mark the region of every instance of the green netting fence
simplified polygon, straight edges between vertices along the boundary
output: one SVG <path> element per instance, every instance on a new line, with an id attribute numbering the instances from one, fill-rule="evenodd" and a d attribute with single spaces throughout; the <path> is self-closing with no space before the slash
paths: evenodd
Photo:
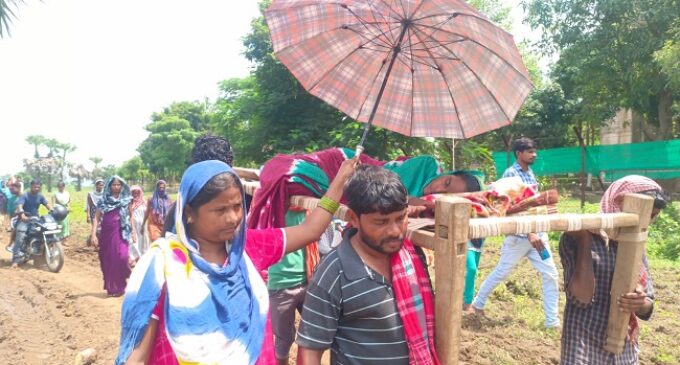
<path id="1" fill-rule="evenodd" d="M 657 179 L 668 179 L 680 177 L 680 139 L 676 140 L 613 145 L 586 146 L 585 163 L 585 172 L 597 175 L 604 171 L 607 180 L 613 180 L 629 174 L 638 174 Z M 546 176 L 576 173 L 581 173 L 581 152 L 580 147 L 560 148 L 539 150 L 537 160 L 531 167 L 537 176 Z M 515 160 L 512 152 L 499 151 L 493 153 L 496 170 L 500 175 Z"/>

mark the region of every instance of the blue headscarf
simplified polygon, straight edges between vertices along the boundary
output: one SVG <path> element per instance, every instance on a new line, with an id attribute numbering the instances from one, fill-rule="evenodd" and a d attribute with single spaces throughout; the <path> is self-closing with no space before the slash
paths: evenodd
<path id="1" fill-rule="evenodd" d="M 177 235 L 169 234 L 155 242 L 151 249 L 140 261 L 135 268 L 128 284 L 122 311 L 122 330 L 120 348 L 115 364 L 124 364 L 131 352 L 142 340 L 152 311 L 156 304 L 163 286 L 168 287 L 164 307 L 167 335 L 180 362 L 226 364 L 255 363 L 261 351 L 268 308 L 266 287 L 251 262 L 244 254 L 246 238 L 245 213 L 234 237 L 230 242 L 227 265 L 220 266 L 209 263 L 201 256 L 198 243 L 188 236 L 183 217 L 185 208 L 213 177 L 225 173 L 236 173 L 223 162 L 212 160 L 200 162 L 190 166 L 183 175 L 176 204 L 175 225 Z M 242 199 L 245 194 L 241 188 Z"/>
<path id="2" fill-rule="evenodd" d="M 111 211 L 117 209 L 120 217 L 121 234 L 124 240 L 130 243 L 131 241 L 131 222 L 128 207 L 132 199 L 131 191 L 125 180 L 115 174 L 107 179 L 101 199 L 97 203 L 97 209 L 101 209 L 105 214 Z M 117 198 L 113 196 L 110 190 L 111 184 L 116 180 L 121 181 L 121 190 Z"/>

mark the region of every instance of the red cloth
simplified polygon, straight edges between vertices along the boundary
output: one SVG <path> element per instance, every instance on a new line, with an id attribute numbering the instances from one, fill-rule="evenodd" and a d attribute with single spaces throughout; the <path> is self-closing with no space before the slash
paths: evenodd
<path id="1" fill-rule="evenodd" d="M 427 274 L 413 247 L 412 243 L 405 239 L 402 249 L 391 257 L 392 279 L 392 286 L 394 290 L 398 311 L 403 323 L 404 332 L 409 351 L 409 365 L 438 365 L 439 363 L 435 348 L 434 317 L 435 312 L 434 303 L 434 298 Z M 424 321 L 426 329 L 422 327 Z M 419 291 L 414 293 L 414 289 Z"/>
<path id="2" fill-rule="evenodd" d="M 248 230 L 246 237 L 247 240 L 245 249 L 248 256 L 257 270 L 261 273 L 266 270 L 271 266 L 281 260 L 285 252 L 285 243 L 283 229 L 267 229 L 265 230 Z M 178 365 L 178 362 L 167 336 L 165 328 L 164 313 L 163 307 L 165 302 L 166 290 L 164 287 L 157 304 L 152 313 L 158 320 L 158 327 L 149 361 L 149 365 Z M 275 365 L 276 361 L 274 349 L 273 335 L 270 316 L 268 313 L 265 329 L 265 334 L 261 352 L 255 365 Z"/>
<path id="3" fill-rule="evenodd" d="M 290 196 L 298 195 L 320 197 L 302 185 L 288 182 L 295 173 L 293 172 L 296 162 L 307 162 L 318 166 L 327 175 L 329 182 L 333 180 L 346 156 L 341 148 L 331 148 L 308 154 L 278 154 L 264 165 L 260 174 L 260 187 L 255 194 L 250 208 L 247 222 L 249 228 L 272 228 L 285 227 L 285 213 L 288 208 L 287 201 Z M 384 162 L 372 158 L 363 153 L 360 159 L 363 164 L 382 166 Z M 317 185 L 303 175 L 297 174 L 297 176 L 308 181 L 313 185 Z"/>

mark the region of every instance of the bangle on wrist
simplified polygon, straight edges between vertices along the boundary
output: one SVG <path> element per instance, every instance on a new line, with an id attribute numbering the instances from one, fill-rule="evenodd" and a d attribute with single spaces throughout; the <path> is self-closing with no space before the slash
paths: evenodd
<path id="1" fill-rule="evenodd" d="M 326 196 L 323 196 L 320 200 L 317 206 L 329 212 L 332 215 L 334 215 L 340 205 L 339 203 Z"/>

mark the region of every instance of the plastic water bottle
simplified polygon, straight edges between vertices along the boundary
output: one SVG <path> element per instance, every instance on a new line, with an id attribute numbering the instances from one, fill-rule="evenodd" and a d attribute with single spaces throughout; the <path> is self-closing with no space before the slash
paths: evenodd
<path id="1" fill-rule="evenodd" d="M 544 246 L 540 252 L 539 253 L 540 256 L 542 260 L 546 260 L 550 258 L 551 256 L 550 251 Z"/>

